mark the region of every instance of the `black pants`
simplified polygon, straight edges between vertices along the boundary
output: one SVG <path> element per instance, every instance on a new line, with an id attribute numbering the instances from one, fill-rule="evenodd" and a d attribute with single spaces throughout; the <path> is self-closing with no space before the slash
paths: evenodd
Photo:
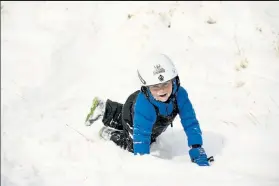
<path id="1" fill-rule="evenodd" d="M 124 104 L 112 101 L 109 98 L 106 103 L 106 107 L 104 115 L 102 122 L 105 124 L 103 125 L 113 128 L 118 130 L 113 132 L 112 133 L 110 140 L 112 140 L 115 144 L 128 151 L 133 152 L 133 140 L 131 136 L 133 136 L 133 106 L 139 92 L 138 90 L 130 95 Z"/>
<path id="2" fill-rule="evenodd" d="M 117 145 L 133 153 L 133 110 L 134 104 L 138 94 L 141 91 L 136 91 L 130 95 L 124 104 L 112 101 L 108 99 L 106 103 L 106 108 L 102 122 L 106 126 L 117 129 L 118 131 L 113 132 L 110 139 Z M 159 113 L 158 108 L 155 108 L 157 114 L 157 118 L 152 130 L 151 139 L 151 144 L 156 141 L 156 138 L 160 135 L 166 130 L 168 126 L 172 125 L 172 123 L 178 112 L 177 104 L 175 104 L 174 109 L 171 115 L 167 116 L 161 116 Z"/>

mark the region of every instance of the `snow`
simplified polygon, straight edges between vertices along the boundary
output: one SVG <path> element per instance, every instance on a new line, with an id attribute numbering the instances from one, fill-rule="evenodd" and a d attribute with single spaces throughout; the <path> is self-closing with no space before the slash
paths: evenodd
<path id="1" fill-rule="evenodd" d="M 1 186 L 61 186 L 92 185 L 105 186 L 169 185 L 244 186 L 279 186 L 279 151 L 278 138 L 279 125 L 279 2 L 178 2 L 61 2 L 2 2 L 1 8 Z M 188 154 L 187 140 L 182 128 L 179 117 L 175 120 L 173 128 L 169 128 L 152 147 L 151 155 L 135 156 L 106 141 L 99 139 L 97 135 L 101 122 L 89 127 L 84 126 L 84 121 L 94 96 L 99 96 L 123 103 L 129 94 L 140 88 L 135 69 L 137 58 L 145 51 L 158 50 L 171 56 L 177 66 L 182 85 L 187 89 L 203 131 L 204 146 L 208 156 L 214 156 L 215 162 L 209 167 L 200 167 L 190 162 Z"/>

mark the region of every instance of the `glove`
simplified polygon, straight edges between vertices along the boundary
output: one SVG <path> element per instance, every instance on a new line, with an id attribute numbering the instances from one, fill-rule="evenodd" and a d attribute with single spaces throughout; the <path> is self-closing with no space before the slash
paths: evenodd
<path id="1" fill-rule="evenodd" d="M 204 150 L 205 149 L 200 146 L 199 147 L 195 147 L 189 150 L 189 154 L 192 162 L 193 162 L 199 165 L 200 166 L 209 166 L 208 159 L 206 154 Z"/>

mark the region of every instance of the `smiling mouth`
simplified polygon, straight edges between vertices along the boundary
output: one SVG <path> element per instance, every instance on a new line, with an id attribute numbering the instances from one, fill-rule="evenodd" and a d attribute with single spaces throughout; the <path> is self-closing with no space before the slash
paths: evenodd
<path id="1" fill-rule="evenodd" d="M 160 95 L 160 97 L 164 97 L 168 94 L 166 93 L 167 94 Z"/>

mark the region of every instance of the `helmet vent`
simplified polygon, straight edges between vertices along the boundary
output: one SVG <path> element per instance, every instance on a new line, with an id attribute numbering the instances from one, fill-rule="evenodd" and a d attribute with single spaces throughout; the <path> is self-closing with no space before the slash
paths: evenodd
<path id="1" fill-rule="evenodd" d="M 146 82 L 141 76 L 139 72 L 140 71 L 137 71 L 138 75 L 139 78 L 141 82 L 142 82 L 145 86 Z"/>

